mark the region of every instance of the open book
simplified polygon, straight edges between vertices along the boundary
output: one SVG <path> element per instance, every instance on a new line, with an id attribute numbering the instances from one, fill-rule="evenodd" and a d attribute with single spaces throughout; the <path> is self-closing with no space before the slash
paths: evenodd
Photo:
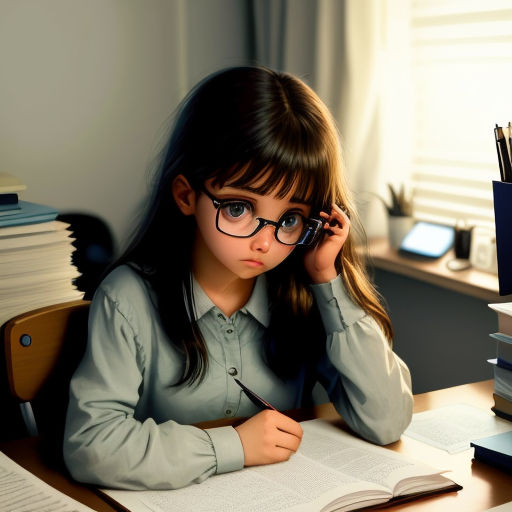
<path id="1" fill-rule="evenodd" d="M 324 420 L 318 419 L 300 423 L 305 433 L 299 450 L 286 462 L 249 468 L 236 472 L 213 476 L 201 483 L 180 489 L 165 491 L 127 491 L 102 489 L 105 493 L 131 512 L 209 512 L 216 510 L 227 512 L 311 512 L 346 511 L 437 492 L 461 489 L 458 485 L 441 475 L 442 471 L 416 462 L 388 449 L 374 445 L 359 439 Z"/>

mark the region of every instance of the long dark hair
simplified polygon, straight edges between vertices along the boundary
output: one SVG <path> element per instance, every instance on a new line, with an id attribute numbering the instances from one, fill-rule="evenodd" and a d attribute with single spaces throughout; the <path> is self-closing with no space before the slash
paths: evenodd
<path id="1" fill-rule="evenodd" d="M 197 324 L 186 312 L 194 310 L 190 268 L 191 254 L 195 233 L 195 217 L 182 215 L 173 198 L 172 182 L 180 174 L 184 175 L 194 189 L 200 190 L 206 180 L 213 178 L 214 185 L 240 187 L 251 186 L 256 193 L 264 194 L 274 191 L 281 197 L 293 189 L 294 195 L 310 203 L 314 214 L 336 202 L 353 211 L 347 188 L 343 182 L 341 156 L 338 133 L 328 111 L 315 93 L 303 82 L 294 76 L 261 67 L 237 67 L 223 70 L 207 77 L 194 88 L 181 104 L 157 176 L 149 208 L 127 249 L 114 266 L 129 262 L 150 283 L 156 294 L 161 320 L 171 342 L 184 354 L 184 368 L 181 380 L 175 384 L 200 382 L 205 375 L 208 365 L 207 348 Z M 271 307 L 271 321 L 268 331 L 267 353 L 269 364 L 277 374 L 286 377 L 295 375 L 306 360 L 311 361 L 317 357 L 312 351 L 322 345 L 322 328 L 307 285 L 309 281 L 302 264 L 303 250 L 297 247 L 285 261 L 287 262 L 266 273 Z M 387 334 L 391 333 L 389 319 L 382 308 L 349 238 L 340 256 L 337 268 L 350 282 L 348 289 L 358 303 L 376 318 Z M 260 177 L 269 177 L 262 183 Z"/>

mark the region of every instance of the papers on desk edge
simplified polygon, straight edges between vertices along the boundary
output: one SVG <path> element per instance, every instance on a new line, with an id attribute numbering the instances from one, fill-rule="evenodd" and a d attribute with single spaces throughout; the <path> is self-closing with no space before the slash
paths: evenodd
<path id="1" fill-rule="evenodd" d="M 246 468 L 240 471 L 213 476 L 203 482 L 180 489 L 165 491 L 129 491 L 102 489 L 105 494 L 131 512 L 207 512 L 214 510 L 245 512 L 303 512 L 320 511 L 324 512 L 351 510 L 392 502 L 408 501 L 417 497 L 436 493 L 460 490 L 460 486 L 442 475 L 443 471 L 424 465 L 391 450 L 361 440 L 324 420 L 319 419 L 301 422 L 304 435 L 299 451 L 288 461 L 276 464 Z"/>
<path id="2" fill-rule="evenodd" d="M 453 454 L 470 449 L 470 442 L 474 439 L 512 430 L 512 423 L 495 416 L 488 410 L 484 410 L 464 403 L 445 406 L 414 414 L 411 423 L 404 433 L 404 435 L 425 443 Z"/>
<path id="3" fill-rule="evenodd" d="M 60 512 L 94 512 L 92 509 L 73 499 L 47 484 L 31 473 L 26 470 L 0 451 L 0 509 L 5 511 L 32 510 L 57 510 Z"/>

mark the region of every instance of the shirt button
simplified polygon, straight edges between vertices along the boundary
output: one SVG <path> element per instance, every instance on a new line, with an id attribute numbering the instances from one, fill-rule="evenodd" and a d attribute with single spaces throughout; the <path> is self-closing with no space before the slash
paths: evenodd
<path id="1" fill-rule="evenodd" d="M 233 329 L 227 329 L 226 333 L 227 332 L 229 334 L 233 333 Z"/>
<path id="2" fill-rule="evenodd" d="M 233 412 L 229 409 L 227 409 L 225 412 L 226 415 L 229 415 Z"/>
<path id="3" fill-rule="evenodd" d="M 238 374 L 237 369 L 233 367 L 232 367 L 228 369 L 228 374 L 232 376 L 234 376 Z"/>

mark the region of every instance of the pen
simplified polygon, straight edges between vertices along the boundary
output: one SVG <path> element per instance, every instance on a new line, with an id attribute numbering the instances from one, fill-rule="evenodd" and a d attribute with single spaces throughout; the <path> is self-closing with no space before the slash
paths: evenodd
<path id="1" fill-rule="evenodd" d="M 278 410 L 258 395 L 244 385 L 241 381 L 234 377 L 235 382 L 241 387 L 243 391 L 252 402 L 260 408 L 265 409 Z"/>
<path id="2" fill-rule="evenodd" d="M 507 131 L 508 136 L 507 139 L 507 146 L 509 159 L 511 163 L 511 168 L 512 166 L 512 125 L 510 121 L 508 122 Z"/>
<path id="3" fill-rule="evenodd" d="M 501 181 L 504 182 L 512 182 L 512 167 L 507 148 L 507 145 L 505 137 L 503 133 L 503 129 L 496 124 L 494 131 L 495 134 L 496 144 L 500 169 Z"/>

